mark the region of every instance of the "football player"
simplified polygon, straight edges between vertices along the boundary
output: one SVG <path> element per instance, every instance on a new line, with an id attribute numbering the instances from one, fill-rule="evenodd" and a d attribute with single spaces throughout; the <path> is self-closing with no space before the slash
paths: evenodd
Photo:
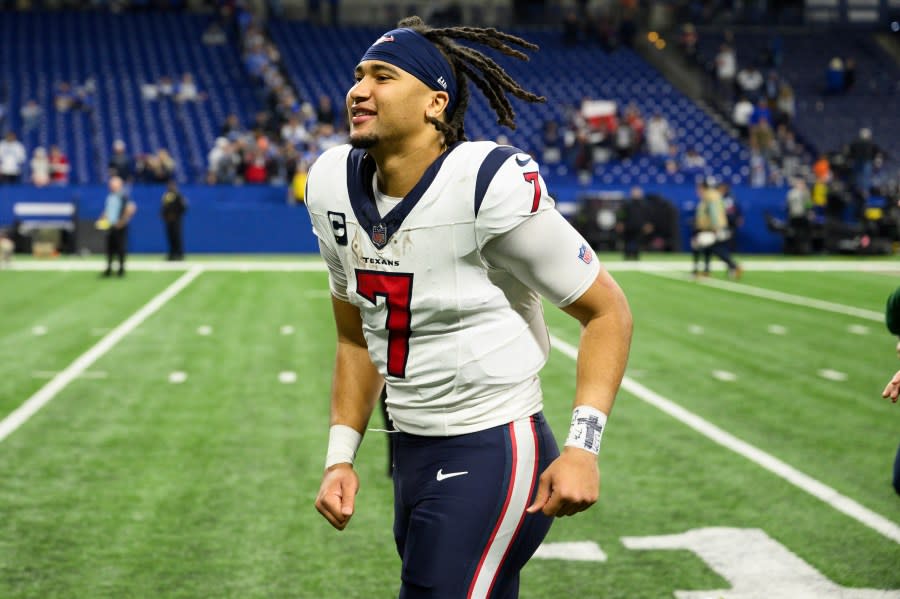
<path id="1" fill-rule="evenodd" d="M 900 337 L 900 286 L 888 297 L 886 308 L 886 326 L 891 333 Z M 892 402 L 896 403 L 900 394 L 900 371 L 898 371 L 889 382 L 883 392 L 883 397 L 891 399 Z M 899 447 L 895 458 L 893 474 L 893 486 L 897 493 L 900 494 L 900 447 Z M 898 356 L 900 358 L 900 341 L 899 339 L 896 347 Z"/>
<path id="2" fill-rule="evenodd" d="M 487 97 L 501 124 L 515 128 L 515 118 L 507 93 L 530 102 L 545 101 L 514 82 L 497 63 L 471 45 L 478 43 L 523 60 L 532 43 L 495 30 L 469 27 L 431 28 L 412 16 L 376 40 L 359 61 L 346 101 L 351 127 L 349 144 L 324 152 L 308 174 L 307 206 L 328 270 L 337 337 L 327 458 L 315 506 L 331 525 L 342 531 L 354 513 L 359 481 L 352 463 L 383 384 L 387 384 L 387 404 L 393 425 L 395 511 L 394 536 L 402 560 L 401 599 L 517 598 L 520 571 L 546 534 L 554 517 L 571 515 L 591 507 L 599 495 L 598 453 L 603 432 L 625 369 L 633 324 L 625 296 L 585 241 L 556 210 L 536 162 L 524 151 L 490 142 L 467 142 L 463 125 L 471 81 Z M 540 297 L 546 298 L 583 324 L 571 427 L 561 455 L 543 414 L 539 373 L 551 348 Z"/>

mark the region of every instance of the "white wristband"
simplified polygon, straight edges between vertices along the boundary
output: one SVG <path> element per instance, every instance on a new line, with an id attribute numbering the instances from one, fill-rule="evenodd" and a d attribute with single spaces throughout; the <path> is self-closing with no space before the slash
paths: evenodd
<path id="1" fill-rule="evenodd" d="M 326 469 L 336 464 L 343 463 L 353 464 L 358 449 L 362 440 L 362 435 L 351 427 L 339 424 L 330 426 L 328 447 L 325 466 Z"/>
<path id="2" fill-rule="evenodd" d="M 575 447 L 589 451 L 595 455 L 599 453 L 601 440 L 607 419 L 607 415 L 593 407 L 581 405 L 574 408 L 569 433 L 564 446 Z"/>

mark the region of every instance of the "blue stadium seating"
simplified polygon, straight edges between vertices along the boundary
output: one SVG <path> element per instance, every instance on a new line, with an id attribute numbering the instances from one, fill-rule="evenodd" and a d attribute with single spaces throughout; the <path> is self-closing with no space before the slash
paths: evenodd
<path id="1" fill-rule="evenodd" d="M 21 133 L 20 107 L 29 99 L 36 99 L 45 114 L 41 127 L 20 137 L 30 152 L 37 145 L 59 144 L 72 162 L 72 183 L 103 182 L 113 140 L 123 139 L 130 154 L 154 152 L 161 147 L 170 150 L 178 165 L 176 177 L 181 182 L 201 179 L 205 170 L 205 158 L 226 115 L 234 111 L 246 124 L 259 107 L 241 65 L 238 51 L 231 45 L 205 46 L 200 39 L 210 17 L 175 13 L 133 15 L 102 12 L 80 12 L 25 13 L 0 12 L 0 80 L 7 82 L 9 127 Z M 167 74 L 177 80 L 185 71 L 193 74 L 200 90 L 210 95 L 204 103 L 180 105 L 170 101 L 147 102 L 141 98 L 141 86 Z M 53 102 L 58 82 L 81 84 L 90 77 L 98 84 L 93 111 L 56 112 Z"/>
<path id="2" fill-rule="evenodd" d="M 39 128 L 22 137 L 27 149 L 59 143 L 71 159 L 73 183 L 103 182 L 113 140 L 123 138 L 131 154 L 168 148 L 178 164 L 177 179 L 182 182 L 202 180 L 206 156 L 227 113 L 235 112 L 246 125 L 261 107 L 233 45 L 205 46 L 200 39 L 210 17 L 179 13 L 114 14 L 102 12 L 6 13 L 0 13 L 0 79 L 8 83 L 10 126 L 20 132 L 19 108 L 31 97 L 38 101 L 46 117 Z M 521 34 L 543 47 L 527 64 L 500 56 L 500 62 L 527 88 L 547 96 L 548 103 L 536 106 L 513 100 L 520 126 L 513 133 L 499 126 L 485 99 L 475 92 L 466 126 L 470 139 L 493 139 L 504 133 L 512 144 L 539 154 L 541 129 L 547 120 L 563 122 L 567 108 L 585 97 L 615 100 L 622 106 L 633 101 L 646 117 L 659 110 L 678 133 L 676 143 L 684 149 L 694 147 L 706 158 L 709 171 L 739 185 L 748 181 L 748 151 L 694 103 L 674 89 L 661 74 L 628 49 L 607 54 L 596 46 L 563 47 L 558 32 L 531 31 Z M 383 30 L 360 27 L 340 28 L 316 27 L 300 22 L 273 22 L 270 30 L 298 92 L 308 101 L 326 93 L 339 107 L 352 80 L 352 70 L 361 53 Z M 624 185 L 686 183 L 691 179 L 683 174 L 668 174 L 659 162 L 642 155 L 630 159 L 597 165 L 594 175 L 597 183 Z M 190 71 L 208 99 L 200 104 L 179 104 L 169 101 L 145 101 L 141 96 L 141 85 L 167 75 L 177 78 Z M 90 77 L 98 83 L 93 111 L 57 113 L 52 104 L 56 87 L 61 80 L 80 84 Z M 564 166 L 556 167 L 553 176 L 575 179 Z"/>
<path id="3" fill-rule="evenodd" d="M 555 120 L 563 124 L 567 108 L 587 97 L 614 100 L 622 106 L 634 101 L 646 119 L 658 110 L 677 131 L 676 143 L 684 149 L 694 147 L 706 158 L 709 171 L 737 184 L 745 183 L 749 174 L 747 151 L 706 113 L 670 85 L 662 75 L 632 51 L 623 49 L 608 54 L 596 46 L 565 47 L 559 34 L 551 31 L 517 32 L 542 48 L 526 63 L 500 56 L 498 60 L 525 88 L 547 96 L 547 104 L 533 105 L 514 99 L 519 127 L 513 133 L 499 126 L 486 100 L 478 93 L 473 93 L 466 125 L 470 139 L 494 139 L 501 134 L 507 135 L 511 144 L 538 153 L 541 147 L 541 131 L 545 121 Z M 282 21 L 270 24 L 271 35 L 281 50 L 293 83 L 303 97 L 314 100 L 321 94 L 329 95 L 340 106 L 352 79 L 353 68 L 364 51 L 384 30 L 372 27 L 322 28 L 299 22 Z M 630 185 L 641 183 L 681 183 L 689 181 L 683 174 L 668 174 L 659 162 L 643 155 L 630 160 L 610 162 L 596 167 L 595 174 L 599 182 Z M 553 174 L 564 177 L 572 175 L 563 169 Z"/>
<path id="4" fill-rule="evenodd" d="M 860 128 L 869 127 L 874 133 L 873 140 L 886 150 L 895 168 L 900 162 L 900 68 L 872 39 L 867 32 L 843 31 L 839 33 L 823 31 L 806 31 L 780 34 L 781 60 L 776 70 L 794 88 L 797 110 L 794 126 L 799 135 L 818 152 L 836 151 L 857 138 Z M 832 57 L 853 58 L 856 63 L 856 83 L 852 89 L 842 94 L 829 95 L 825 91 L 826 69 Z M 774 34 L 761 32 L 736 33 L 734 43 L 740 66 L 758 63 L 772 44 Z M 699 52 L 705 61 L 712 61 L 723 39 L 720 31 L 708 31 L 700 35 Z"/>

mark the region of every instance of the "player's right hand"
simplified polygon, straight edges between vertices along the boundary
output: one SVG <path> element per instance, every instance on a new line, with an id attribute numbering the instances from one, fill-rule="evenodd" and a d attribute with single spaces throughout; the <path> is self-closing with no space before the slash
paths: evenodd
<path id="1" fill-rule="evenodd" d="M 900 371 L 898 371 L 885 388 L 882 395 L 885 398 L 889 398 L 892 402 L 897 403 L 898 399 L 900 396 Z"/>
<path id="2" fill-rule="evenodd" d="M 343 530 L 347 525 L 354 512 L 355 496 L 359 488 L 359 479 L 351 464 L 344 463 L 333 465 L 325 472 L 315 504 L 316 508 L 329 522 L 334 527 L 339 530 Z"/>

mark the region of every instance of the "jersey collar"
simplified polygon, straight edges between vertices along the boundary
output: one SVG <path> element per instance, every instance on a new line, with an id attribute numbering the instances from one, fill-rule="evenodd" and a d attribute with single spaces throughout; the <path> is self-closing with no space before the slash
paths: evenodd
<path id="1" fill-rule="evenodd" d="M 372 188 L 372 182 L 376 167 L 374 159 L 363 149 L 352 149 L 347 160 L 347 182 L 349 198 L 356 218 L 373 243 L 379 250 L 386 246 L 390 239 L 430 186 L 436 177 L 444 161 L 461 142 L 457 142 L 440 155 L 426 170 L 413 188 L 403 199 L 383 217 L 378 213 Z"/>

